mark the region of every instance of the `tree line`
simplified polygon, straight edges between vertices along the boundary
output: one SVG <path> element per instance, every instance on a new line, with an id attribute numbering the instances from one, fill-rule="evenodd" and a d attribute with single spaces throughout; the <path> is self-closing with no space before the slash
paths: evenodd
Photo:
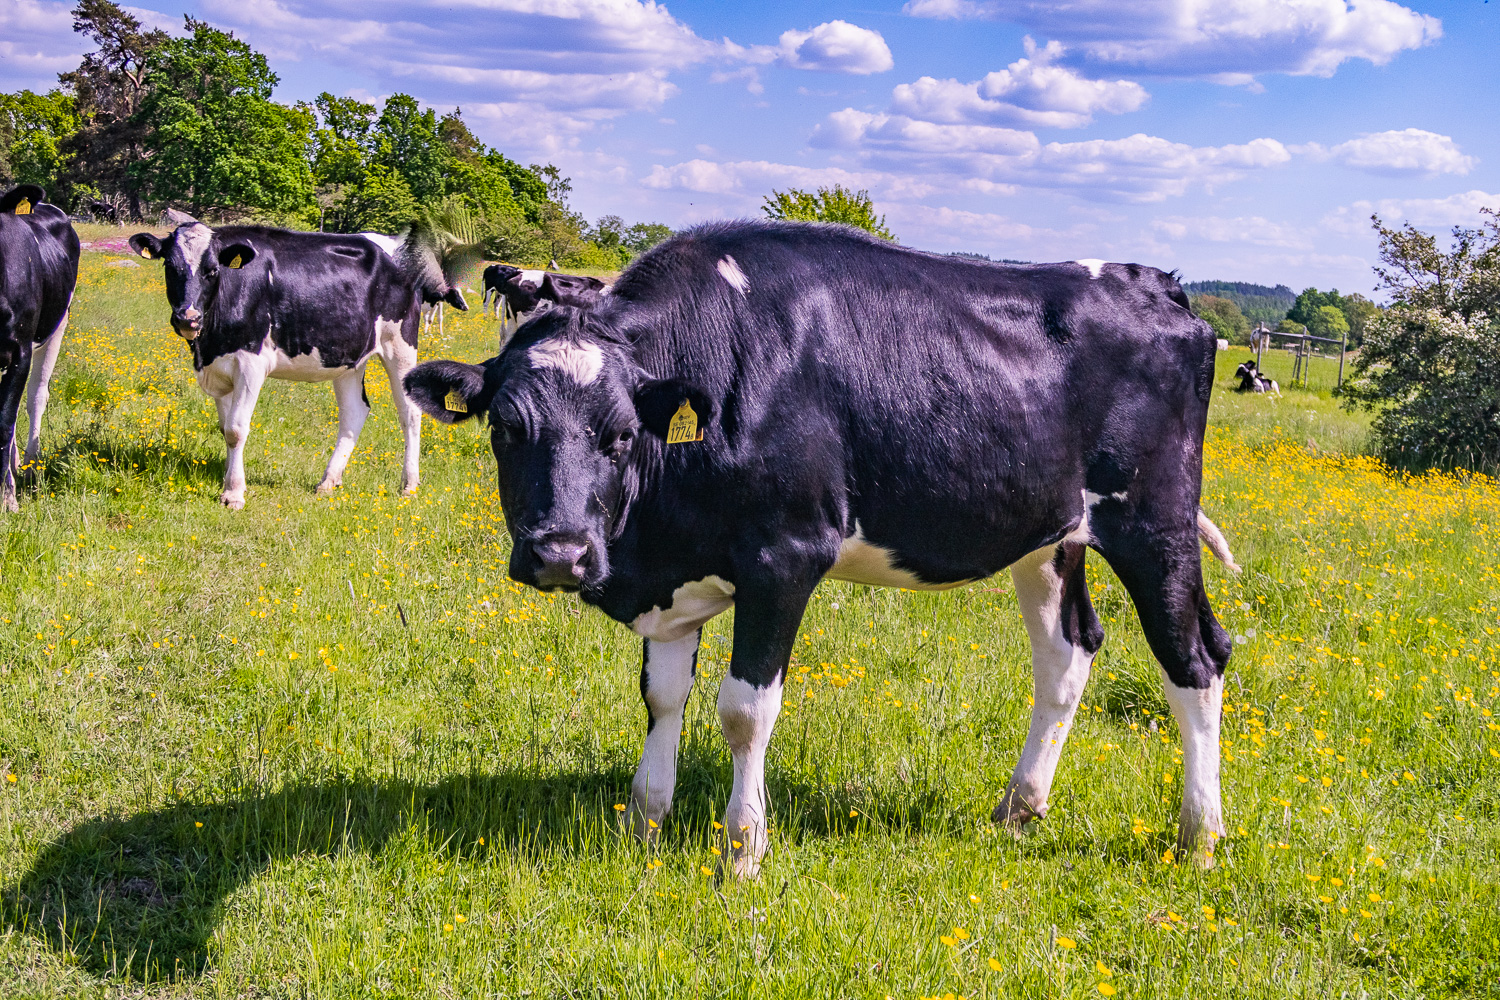
<path id="1" fill-rule="evenodd" d="M 1185 285 L 1194 311 L 1214 329 L 1216 336 L 1236 345 L 1249 345 L 1253 324 L 1278 332 L 1312 335 L 1336 341 L 1346 338 L 1350 349 L 1361 346 L 1367 328 L 1380 309 L 1371 300 L 1357 293 L 1342 295 L 1336 288 L 1325 292 L 1310 286 L 1294 297 L 1284 284 L 1270 288 L 1242 283 L 1207 281 Z"/>
<path id="2" fill-rule="evenodd" d="M 343 232 L 400 230 L 425 213 L 456 221 L 493 256 L 522 263 L 557 261 L 571 267 L 615 269 L 672 232 L 664 225 L 604 216 L 592 225 L 569 206 L 570 181 L 553 165 L 523 165 L 479 141 L 457 108 L 443 116 L 404 93 L 393 94 L 382 106 L 325 92 L 312 102 L 280 103 L 271 98 L 279 79 L 264 56 L 230 33 L 187 16 L 183 36 L 147 29 L 128 10 L 109 0 L 80 0 L 73 10 L 74 28 L 97 46 L 48 93 L 0 94 L 0 180 L 41 184 L 51 201 L 78 215 L 138 221 L 169 205 L 215 221 L 254 221 Z"/>

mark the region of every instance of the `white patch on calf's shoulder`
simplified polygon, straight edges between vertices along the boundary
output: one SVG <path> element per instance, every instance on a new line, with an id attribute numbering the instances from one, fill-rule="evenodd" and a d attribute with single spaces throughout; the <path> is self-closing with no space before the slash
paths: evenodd
<path id="1" fill-rule="evenodd" d="M 389 256 L 395 258 L 401 246 L 401 240 L 393 236 L 372 232 L 362 232 L 357 234 L 372 242 Z"/>
<path id="2" fill-rule="evenodd" d="M 1080 259 L 1074 262 L 1085 267 L 1089 270 L 1092 279 L 1098 279 L 1102 273 L 1102 268 L 1109 262 L 1099 259 Z"/>
<path id="3" fill-rule="evenodd" d="M 869 542 L 864 536 L 860 523 L 856 520 L 854 534 L 842 542 L 837 560 L 825 577 L 864 585 L 896 587 L 910 590 L 937 591 L 955 588 L 971 581 L 967 580 L 935 584 L 924 582 L 911 572 L 894 565 L 894 551 Z"/>
<path id="4" fill-rule="evenodd" d="M 597 379 L 602 368 L 603 359 L 601 349 L 595 344 L 586 342 L 577 344 L 564 340 L 548 340 L 535 345 L 527 353 L 533 368 L 551 368 L 571 377 L 581 385 L 589 385 Z"/>
<path id="5" fill-rule="evenodd" d="M 734 585 L 715 575 L 711 575 L 701 580 L 685 583 L 673 590 L 671 603 L 665 608 L 657 607 L 638 616 L 631 624 L 632 630 L 644 637 L 660 642 L 674 642 L 694 631 L 711 618 L 727 610 L 733 603 Z"/>
<path id="6" fill-rule="evenodd" d="M 547 272 L 540 269 L 523 269 L 513 280 L 518 284 L 526 285 L 528 284 L 534 288 L 539 288 L 541 285 Z"/>
<path id="7" fill-rule="evenodd" d="M 748 292 L 749 280 L 732 256 L 726 255 L 716 264 L 716 269 L 719 275 L 729 284 L 743 295 Z"/>

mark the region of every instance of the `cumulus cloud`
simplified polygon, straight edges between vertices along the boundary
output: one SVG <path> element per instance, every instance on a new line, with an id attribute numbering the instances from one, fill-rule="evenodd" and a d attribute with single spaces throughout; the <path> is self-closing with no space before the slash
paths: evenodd
<path id="1" fill-rule="evenodd" d="M 658 190 L 680 190 L 757 199 L 772 187 L 792 186 L 804 188 L 839 185 L 849 188 L 869 190 L 883 197 L 900 198 L 923 198 L 935 191 L 932 185 L 916 177 L 873 170 L 853 170 L 837 167 L 811 167 L 760 160 L 716 162 L 703 159 L 695 159 L 669 166 L 658 164 L 640 181 L 645 187 Z"/>
<path id="2" fill-rule="evenodd" d="M 1348 235 L 1372 235 L 1371 215 L 1379 215 L 1386 224 L 1407 223 L 1426 229 L 1446 230 L 1454 226 L 1477 226 L 1487 218 L 1482 213 L 1482 209 L 1500 210 L 1500 194 L 1474 189 L 1440 198 L 1361 200 L 1327 214 L 1320 223 L 1324 228 Z"/>
<path id="3" fill-rule="evenodd" d="M 887 71 L 893 67 L 893 57 L 887 44 L 879 32 L 851 24 L 842 20 L 835 20 L 817 26 L 807 31 L 788 30 L 779 37 L 780 62 L 794 68 L 865 75 Z"/>
<path id="4" fill-rule="evenodd" d="M 1163 216 L 1153 220 L 1152 229 L 1172 239 L 1298 249 L 1312 249 L 1311 234 L 1299 227 L 1272 221 L 1260 216 L 1223 217 L 1219 216 Z"/>
<path id="5" fill-rule="evenodd" d="M 899 85 L 893 91 L 892 110 L 906 115 L 940 122 L 1001 122 L 1032 127 L 1077 128 L 1091 123 L 1094 112 L 1123 113 L 1139 109 L 1150 97 L 1141 85 L 1127 80 L 1104 81 L 1084 78 L 1071 68 L 1053 64 L 1065 51 L 1056 40 L 1039 49 L 1029 35 L 1024 41 L 1026 56 L 1001 70 L 990 73 L 980 80 L 965 83 L 954 79 L 941 80 L 925 76 L 912 83 Z"/>
<path id="6" fill-rule="evenodd" d="M 1442 174 L 1467 175 L 1479 161 L 1475 157 L 1464 154 L 1452 137 L 1416 128 L 1367 134 L 1326 149 L 1315 144 L 1305 148 L 1314 158 L 1332 160 L 1348 167 L 1379 175 L 1398 176 L 1436 176 Z"/>
<path id="7" fill-rule="evenodd" d="M 1181 0 L 1076 0 L 1064 4 L 1039 0 L 908 0 L 903 11 L 911 16 L 946 19 L 992 19 L 1013 22 L 1067 45 L 1069 58 L 1083 65 L 1175 76 L 1199 76 L 1239 85 L 1267 72 L 1329 76 L 1348 59 L 1364 59 L 1381 66 L 1401 52 L 1430 44 L 1442 36 L 1441 21 L 1388 0 L 1216 0 L 1210 3 Z"/>
<path id="8" fill-rule="evenodd" d="M 76 67 L 87 47 L 85 40 L 73 32 L 70 5 L 62 2 L 44 2 L 40 0 L 5 0 L 0 6 L 0 90 L 32 89 L 44 91 L 56 86 L 58 74 Z"/>
<path id="9" fill-rule="evenodd" d="M 1087 198 L 1148 203 L 1183 194 L 1195 186 L 1210 189 L 1254 171 L 1288 163 L 1292 153 L 1279 141 L 1263 137 L 1244 144 L 1198 147 L 1140 133 L 1119 139 L 1042 144 L 1033 133 L 994 126 L 934 123 L 900 115 L 871 113 L 849 108 L 832 114 L 814 131 L 813 145 L 850 151 L 861 163 L 882 170 L 922 173 L 934 182 L 941 176 L 949 186 L 981 183 L 1063 189 Z"/>

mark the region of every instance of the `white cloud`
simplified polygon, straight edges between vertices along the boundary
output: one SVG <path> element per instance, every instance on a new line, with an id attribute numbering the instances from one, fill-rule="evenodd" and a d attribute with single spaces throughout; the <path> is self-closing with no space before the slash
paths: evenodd
<path id="1" fill-rule="evenodd" d="M 955 19 L 981 18 L 1010 21 L 1066 44 L 1070 57 L 1085 65 L 1176 76 L 1199 76 L 1239 85 L 1267 72 L 1329 76 L 1347 59 L 1364 59 L 1381 66 L 1401 52 L 1427 45 L 1442 37 L 1441 21 L 1388 0 L 1203 0 L 1074 0 L 1065 3 L 1042 0 L 908 0 L 903 12 L 916 17 Z"/>
<path id="2" fill-rule="evenodd" d="M 641 179 L 642 186 L 658 190 L 680 190 L 740 197 L 740 204 L 749 204 L 745 199 L 757 199 L 774 186 L 792 186 L 806 188 L 841 185 L 847 188 L 868 190 L 886 197 L 919 198 L 929 195 L 935 189 L 923 180 L 912 176 L 869 170 L 851 170 L 838 167 L 808 167 L 761 160 L 717 162 L 701 159 L 694 159 L 670 166 L 654 165 L 648 175 Z"/>
<path id="3" fill-rule="evenodd" d="M 1462 153 L 1452 137 L 1416 128 L 1410 128 L 1363 135 L 1325 150 L 1315 144 L 1306 148 L 1315 158 L 1328 158 L 1349 167 L 1376 174 L 1400 176 L 1434 176 L 1442 174 L 1467 175 L 1478 162 L 1476 158 Z"/>
<path id="4" fill-rule="evenodd" d="M 1408 223 L 1431 230 L 1445 230 L 1455 226 L 1477 226 L 1487 218 L 1480 213 L 1482 209 L 1500 210 L 1500 194 L 1474 189 L 1440 198 L 1361 200 L 1335 210 L 1324 217 L 1320 223 L 1324 228 L 1347 235 L 1372 235 L 1371 215 L 1379 215 L 1386 224 Z"/>
<path id="5" fill-rule="evenodd" d="M 990 72 L 983 79 L 967 83 L 923 77 L 912 83 L 899 85 L 893 90 L 892 111 L 928 120 L 948 122 L 1001 122 L 1032 127 L 1077 128 L 1091 123 L 1094 112 L 1124 113 L 1137 110 L 1150 98 L 1143 86 L 1128 80 L 1090 80 L 1068 67 L 1053 64 L 1065 51 L 1056 40 L 1039 49 L 1028 35 L 1024 42 L 1027 55 L 1000 71 Z"/>
<path id="6" fill-rule="evenodd" d="M 3 0 L 0 4 L 0 89 L 9 91 L 23 88 L 44 91 L 57 86 L 57 74 L 76 68 L 87 47 L 87 41 L 73 32 L 70 5 L 62 2 L 43 2 L 39 0 Z"/>
<path id="7" fill-rule="evenodd" d="M 884 170 L 915 173 L 946 186 L 989 184 L 1064 189 L 1087 198 L 1148 203 L 1183 194 L 1195 186 L 1211 189 L 1251 171 L 1283 165 L 1292 155 L 1281 142 L 1263 137 L 1244 144 L 1197 147 L 1139 133 L 1122 139 L 1042 144 L 1033 133 L 992 126 L 933 123 L 899 115 L 877 114 L 850 108 L 832 114 L 814 131 L 813 145 L 851 151 L 861 164 Z"/>
<path id="8" fill-rule="evenodd" d="M 1152 220 L 1152 229 L 1174 240 L 1188 240 L 1213 243 L 1225 243 L 1307 250 L 1312 248 L 1313 244 L 1308 232 L 1295 226 L 1274 222 L 1260 216 L 1236 217 L 1228 218 L 1216 216 L 1164 216 Z"/>
<path id="9" fill-rule="evenodd" d="M 894 65 L 889 47 L 879 32 L 851 24 L 842 20 L 835 20 L 817 26 L 807 31 L 787 30 L 779 38 L 780 62 L 793 68 L 865 75 L 887 71 Z"/>

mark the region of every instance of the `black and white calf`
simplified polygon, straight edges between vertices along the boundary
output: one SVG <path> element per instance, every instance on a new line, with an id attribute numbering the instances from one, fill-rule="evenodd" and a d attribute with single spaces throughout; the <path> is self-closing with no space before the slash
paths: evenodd
<path id="1" fill-rule="evenodd" d="M 49 383 L 61 346 L 78 273 L 80 242 L 65 212 L 46 202 L 43 189 L 35 185 L 19 185 L 0 196 L 0 467 L 0 509 L 18 511 L 16 477 L 19 470 L 15 433 L 22 392 L 27 391 L 29 429 L 24 461 L 29 464 L 39 456 L 41 423 L 49 395 Z"/>
<path id="2" fill-rule="evenodd" d="M 1239 379 L 1240 383 L 1234 391 L 1241 393 L 1249 392 L 1260 393 L 1266 393 L 1280 397 L 1279 386 L 1276 381 L 1258 370 L 1257 363 L 1253 358 L 1238 366 L 1234 376 Z"/>
<path id="3" fill-rule="evenodd" d="M 521 324 L 539 309 L 545 309 L 557 304 L 590 309 L 606 291 L 606 284 L 598 278 L 563 274 L 537 269 L 524 269 L 505 264 L 494 264 L 485 268 L 482 275 L 485 309 L 493 298 L 496 317 L 506 322 L 507 314 Z"/>
<path id="4" fill-rule="evenodd" d="M 1215 340 L 1173 277 L 1148 267 L 1095 261 L 1011 267 L 910 251 L 841 226 L 742 222 L 701 226 L 662 243 L 635 262 L 593 312 L 558 307 L 526 324 L 498 356 L 477 366 L 444 360 L 421 365 L 406 378 L 413 401 L 440 421 L 487 415 L 512 549 L 510 575 L 537 588 L 571 590 L 645 637 L 641 686 L 650 721 L 631 803 L 637 832 L 653 830 L 671 806 L 684 704 L 692 686 L 701 626 L 734 604 L 737 612 L 731 663 L 717 705 L 735 768 L 726 819 L 735 873 L 754 874 L 767 847 L 764 757 L 781 706 L 785 673 L 809 596 L 823 578 L 931 591 L 959 586 L 1010 567 L 1031 643 L 1035 696 L 1029 736 L 993 818 L 1017 826 L 1046 814 L 1054 773 L 1103 632 L 1090 602 L 1083 557 L 1092 547 L 1109 562 L 1133 598 L 1181 728 L 1186 774 L 1179 839 L 1205 857 L 1224 831 L 1218 786 L 1221 680 L 1232 646 L 1213 614 L 1201 576 L 1199 538 L 1232 566 L 1225 539 L 1199 509 L 1202 443 L 1214 372 Z"/>
<path id="5" fill-rule="evenodd" d="M 414 493 L 419 483 L 420 413 L 411 407 L 402 387 L 403 376 L 416 364 L 420 305 L 425 301 L 446 301 L 465 309 L 461 294 L 444 282 L 436 256 L 412 236 L 394 251 L 367 236 L 295 232 L 256 226 L 211 227 L 195 220 L 182 223 L 164 241 L 147 232 L 132 236 L 131 246 L 144 257 L 163 260 L 173 328 L 188 342 L 200 387 L 215 400 L 228 452 L 221 501 L 235 510 L 244 506 L 246 484 L 243 455 L 257 398 L 266 378 L 332 382 L 340 418 L 337 442 L 318 490 L 325 493 L 338 487 L 370 408 L 364 389 L 365 364 L 374 356 L 385 366 L 405 440 L 403 493 Z"/>

